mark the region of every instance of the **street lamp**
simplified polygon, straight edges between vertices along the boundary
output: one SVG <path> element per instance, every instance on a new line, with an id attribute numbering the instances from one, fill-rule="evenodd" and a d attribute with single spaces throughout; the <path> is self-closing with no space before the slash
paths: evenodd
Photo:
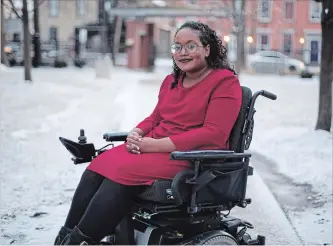
<path id="1" fill-rule="evenodd" d="M 228 42 L 230 41 L 230 37 L 227 35 L 225 36 L 223 37 L 225 38 L 223 38 L 225 42 L 229 43 Z"/>
<path id="2" fill-rule="evenodd" d="M 299 40 L 300 43 L 303 44 L 304 44 L 305 41 L 303 37 L 302 36 Z"/>
<path id="3" fill-rule="evenodd" d="M 253 43 L 253 39 L 252 36 L 248 36 L 247 39 L 248 43 L 251 43 L 249 44 Z"/>

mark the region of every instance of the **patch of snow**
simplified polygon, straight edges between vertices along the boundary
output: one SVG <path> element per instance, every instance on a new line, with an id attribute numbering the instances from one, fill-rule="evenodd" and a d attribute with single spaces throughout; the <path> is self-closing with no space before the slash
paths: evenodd
<path id="1" fill-rule="evenodd" d="M 262 89 L 267 90 L 277 95 L 277 100 L 273 101 L 260 97 L 258 99 L 255 107 L 257 111 L 255 115 L 254 137 L 250 149 L 260 153 L 275 162 L 279 172 L 293 179 L 295 183 L 301 184 L 303 183 L 311 185 L 314 192 L 316 192 L 316 198 L 321 206 L 309 208 L 304 211 L 291 210 L 287 213 L 291 221 L 299 234 L 306 244 L 316 244 L 333 243 L 332 234 L 332 200 L 333 194 L 332 187 L 332 133 L 320 130 L 314 130 L 317 117 L 319 88 L 318 78 L 308 79 L 301 79 L 298 77 L 284 77 L 265 75 L 260 76 L 256 75 L 241 75 L 241 82 L 242 84 L 251 88 L 254 92 Z"/>
<path id="2" fill-rule="evenodd" d="M 258 138 L 258 141 L 251 147 L 255 150 L 263 153 L 278 163 L 278 171 L 292 178 L 298 182 L 311 184 L 316 192 L 328 195 L 332 195 L 332 136 L 329 132 L 301 127 L 285 127 L 283 128 L 275 128 L 266 133 Z"/>

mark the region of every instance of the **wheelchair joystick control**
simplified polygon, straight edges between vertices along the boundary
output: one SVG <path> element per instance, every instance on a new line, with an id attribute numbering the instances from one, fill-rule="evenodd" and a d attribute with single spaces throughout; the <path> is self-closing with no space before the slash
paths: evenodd
<path id="1" fill-rule="evenodd" d="M 87 138 L 84 134 L 84 130 L 82 128 L 80 131 L 80 136 L 78 138 L 80 144 L 86 144 L 87 142 L 87 140 L 86 142 Z"/>

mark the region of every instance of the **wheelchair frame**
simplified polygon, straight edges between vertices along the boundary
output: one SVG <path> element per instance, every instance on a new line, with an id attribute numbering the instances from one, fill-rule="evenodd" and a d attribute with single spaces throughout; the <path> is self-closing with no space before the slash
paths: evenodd
<path id="1" fill-rule="evenodd" d="M 253 117 L 255 112 L 254 105 L 258 96 L 263 96 L 272 100 L 276 100 L 276 95 L 263 90 L 256 92 L 253 96 L 250 89 L 243 87 L 251 92 L 251 98 L 249 103 L 246 107 L 245 119 L 242 123 L 240 147 L 240 153 L 230 150 L 215 150 L 193 151 L 175 151 L 170 154 L 170 159 L 177 160 L 186 160 L 192 163 L 194 169 L 181 171 L 174 178 L 171 183 L 171 187 L 165 190 L 170 203 L 163 203 L 152 200 L 146 200 L 139 195 L 133 202 L 133 206 L 130 213 L 120 223 L 113 234 L 105 238 L 101 243 L 106 244 L 129 245 L 166 245 L 179 244 L 186 245 L 190 244 L 195 245 L 212 244 L 214 238 L 218 240 L 217 244 L 265 245 L 265 237 L 258 235 L 256 239 L 252 239 L 246 229 L 254 229 L 253 225 L 248 222 L 228 215 L 235 206 L 244 208 L 251 203 L 251 199 L 245 197 L 247 182 L 247 176 L 253 174 L 253 168 L 249 165 L 251 154 L 243 152 L 250 147 L 253 131 Z M 198 203 L 197 198 L 198 191 L 213 179 L 211 169 L 223 167 L 224 170 L 230 171 L 243 169 L 246 174 L 243 178 L 243 192 L 240 199 L 223 203 L 212 204 Z M 61 142 L 73 156 L 72 161 L 76 164 L 89 162 L 97 156 L 107 150 L 108 146 L 114 146 L 113 142 L 125 142 L 129 132 L 105 133 L 102 138 L 111 143 L 96 151 L 93 143 L 87 143 L 87 139 L 84 134 L 84 130 L 80 130 L 80 135 L 77 142 L 60 137 Z M 184 195 L 181 188 L 184 183 L 190 192 Z M 224 211 L 229 211 L 225 215 Z"/>

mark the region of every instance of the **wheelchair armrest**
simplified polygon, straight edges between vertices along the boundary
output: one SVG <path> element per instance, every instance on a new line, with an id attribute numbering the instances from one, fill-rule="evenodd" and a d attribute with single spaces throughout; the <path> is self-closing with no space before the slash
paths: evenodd
<path id="1" fill-rule="evenodd" d="M 251 154 L 237 153 L 233 151 L 229 150 L 202 150 L 198 151 L 175 151 L 170 154 L 170 159 L 173 160 L 187 160 L 194 161 L 199 160 L 197 161 L 214 160 L 233 159 L 251 157 Z"/>
<path id="2" fill-rule="evenodd" d="M 108 142 L 127 141 L 126 140 L 127 136 L 129 132 L 117 132 L 113 133 L 106 133 L 103 135 L 103 139 L 104 139 Z"/>

